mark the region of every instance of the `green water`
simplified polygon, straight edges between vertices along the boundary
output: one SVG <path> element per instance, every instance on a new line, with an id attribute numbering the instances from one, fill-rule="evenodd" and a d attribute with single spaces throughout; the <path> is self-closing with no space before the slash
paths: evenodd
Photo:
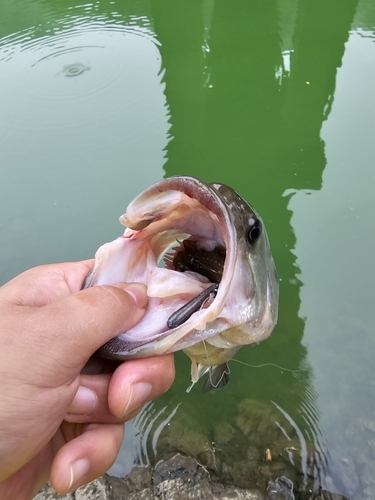
<path id="1" fill-rule="evenodd" d="M 152 462 L 174 448 L 198 455 L 220 439 L 221 430 L 242 411 L 251 424 L 251 408 L 264 408 L 265 432 L 257 432 L 258 450 L 278 449 L 278 437 L 286 434 L 295 449 L 284 457 L 285 469 L 269 470 L 258 456 L 256 480 L 265 487 L 270 476 L 288 474 L 292 463 L 302 489 L 322 484 L 355 500 L 375 498 L 375 436 L 374 303 L 375 127 L 375 10 L 372 0 L 184 0 L 98 1 L 94 3 L 1 0 L 0 9 L 0 278 L 1 284 L 23 270 L 42 263 L 91 257 L 99 246 L 123 232 L 117 221 L 134 195 L 164 176 L 185 174 L 229 184 L 258 209 L 266 224 L 280 278 L 280 319 L 272 337 L 259 346 L 242 350 L 236 359 L 252 365 L 276 364 L 295 372 L 269 366 L 254 368 L 232 361 L 230 386 L 224 391 L 205 396 L 198 385 L 188 395 L 189 363 L 182 353 L 177 355 L 177 379 L 172 389 L 128 425 L 124 446 L 112 472 L 121 476 L 136 462 Z M 185 438 L 192 443 L 192 449 L 167 436 L 187 428 L 192 430 Z M 241 462 L 246 477 L 246 461 Z"/>

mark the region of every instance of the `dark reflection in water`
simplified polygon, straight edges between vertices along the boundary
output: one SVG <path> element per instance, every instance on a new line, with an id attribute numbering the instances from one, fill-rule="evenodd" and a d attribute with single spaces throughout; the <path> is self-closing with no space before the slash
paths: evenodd
<path id="1" fill-rule="evenodd" d="M 320 189 L 322 173 L 326 165 L 323 142 L 319 136 L 322 124 L 329 114 L 334 95 L 336 72 L 340 65 L 358 1 L 347 1 L 344 10 L 340 1 L 320 1 L 302 0 L 294 4 L 297 8 L 294 31 L 291 35 L 293 46 L 288 54 L 290 68 L 286 68 L 280 34 L 289 29 L 279 25 L 281 17 L 274 1 L 232 2 L 184 2 L 163 0 L 152 3 L 155 30 L 161 49 L 165 69 L 166 95 L 170 107 L 173 139 L 168 146 L 168 160 L 165 168 L 167 175 L 186 173 L 199 176 L 208 181 L 228 182 L 258 208 L 266 221 L 281 280 L 280 320 L 277 329 L 266 343 L 256 348 L 256 365 L 270 360 L 284 367 L 298 367 L 302 372 L 289 377 L 277 377 L 277 370 L 252 370 L 244 388 L 244 370 L 237 374 L 232 362 L 232 383 L 237 399 L 248 394 L 260 401 L 274 400 L 274 405 L 294 429 L 300 445 L 300 468 L 303 485 L 322 482 L 328 452 L 319 431 L 319 413 L 311 369 L 305 362 L 306 350 L 301 344 L 304 322 L 298 315 L 300 303 L 298 269 L 293 251 L 295 239 L 288 209 L 288 189 Z M 249 351 L 240 353 L 239 360 L 250 359 Z"/>
<path id="2" fill-rule="evenodd" d="M 375 3 L 371 0 L 361 0 L 361 8 L 357 10 L 356 17 L 356 28 L 361 28 L 371 32 L 375 35 Z"/>

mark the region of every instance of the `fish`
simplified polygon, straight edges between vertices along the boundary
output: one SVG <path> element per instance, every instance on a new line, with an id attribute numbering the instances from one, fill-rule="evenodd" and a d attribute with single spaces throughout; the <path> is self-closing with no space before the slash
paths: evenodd
<path id="1" fill-rule="evenodd" d="M 203 388 L 205 392 L 226 386 L 229 381 L 228 362 L 242 346 L 257 344 L 268 337 L 276 325 L 278 313 L 279 282 L 265 226 L 259 215 L 234 189 L 220 183 L 206 183 L 194 177 L 174 176 L 160 181 L 139 194 L 128 206 L 125 214 L 120 217 L 120 223 L 126 227 L 123 235 L 99 248 L 95 255 L 95 266 L 84 282 L 84 288 L 127 282 L 139 282 L 147 287 L 148 305 L 144 316 L 137 325 L 107 342 L 97 353 L 104 358 L 121 360 L 155 356 L 183 350 L 191 360 L 191 377 L 193 386 L 205 373 L 210 374 Z"/>

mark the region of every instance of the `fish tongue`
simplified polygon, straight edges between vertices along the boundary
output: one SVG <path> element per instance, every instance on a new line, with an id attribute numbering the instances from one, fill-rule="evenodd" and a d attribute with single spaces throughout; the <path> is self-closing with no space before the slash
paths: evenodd
<path id="1" fill-rule="evenodd" d="M 187 301 L 203 292 L 210 284 L 209 282 L 198 279 L 197 276 L 192 273 L 183 273 L 165 268 L 154 267 L 150 270 L 148 282 L 148 290 L 147 292 L 149 297 L 156 297 L 163 298 L 172 297 L 178 295 L 187 295 Z"/>

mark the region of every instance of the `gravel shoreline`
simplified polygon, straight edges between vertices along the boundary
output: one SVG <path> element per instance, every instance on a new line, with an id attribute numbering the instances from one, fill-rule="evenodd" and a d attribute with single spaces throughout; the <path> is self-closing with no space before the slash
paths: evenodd
<path id="1" fill-rule="evenodd" d="M 266 497 L 256 490 L 247 490 L 230 486 L 225 486 L 219 482 L 203 467 L 193 458 L 177 454 L 169 460 L 160 462 L 154 467 L 135 467 L 131 473 L 124 479 L 105 475 L 70 494 L 63 496 L 58 496 L 48 484 L 33 500 L 160 500 L 180 500 L 209 499 L 230 500 L 234 499 L 241 500 L 266 500 Z"/>
<path id="2" fill-rule="evenodd" d="M 118 478 L 106 475 L 64 496 L 58 496 L 48 484 L 33 500 L 170 500 L 207 500 L 212 499 L 227 500 L 350 500 L 342 495 L 323 490 L 318 493 L 298 492 L 295 495 L 293 483 L 285 477 L 281 476 L 269 482 L 265 492 L 254 489 L 244 489 L 220 483 L 217 477 L 197 462 L 194 458 L 177 454 L 168 460 L 159 462 L 155 467 L 135 467 L 131 473 L 125 478 Z"/>

